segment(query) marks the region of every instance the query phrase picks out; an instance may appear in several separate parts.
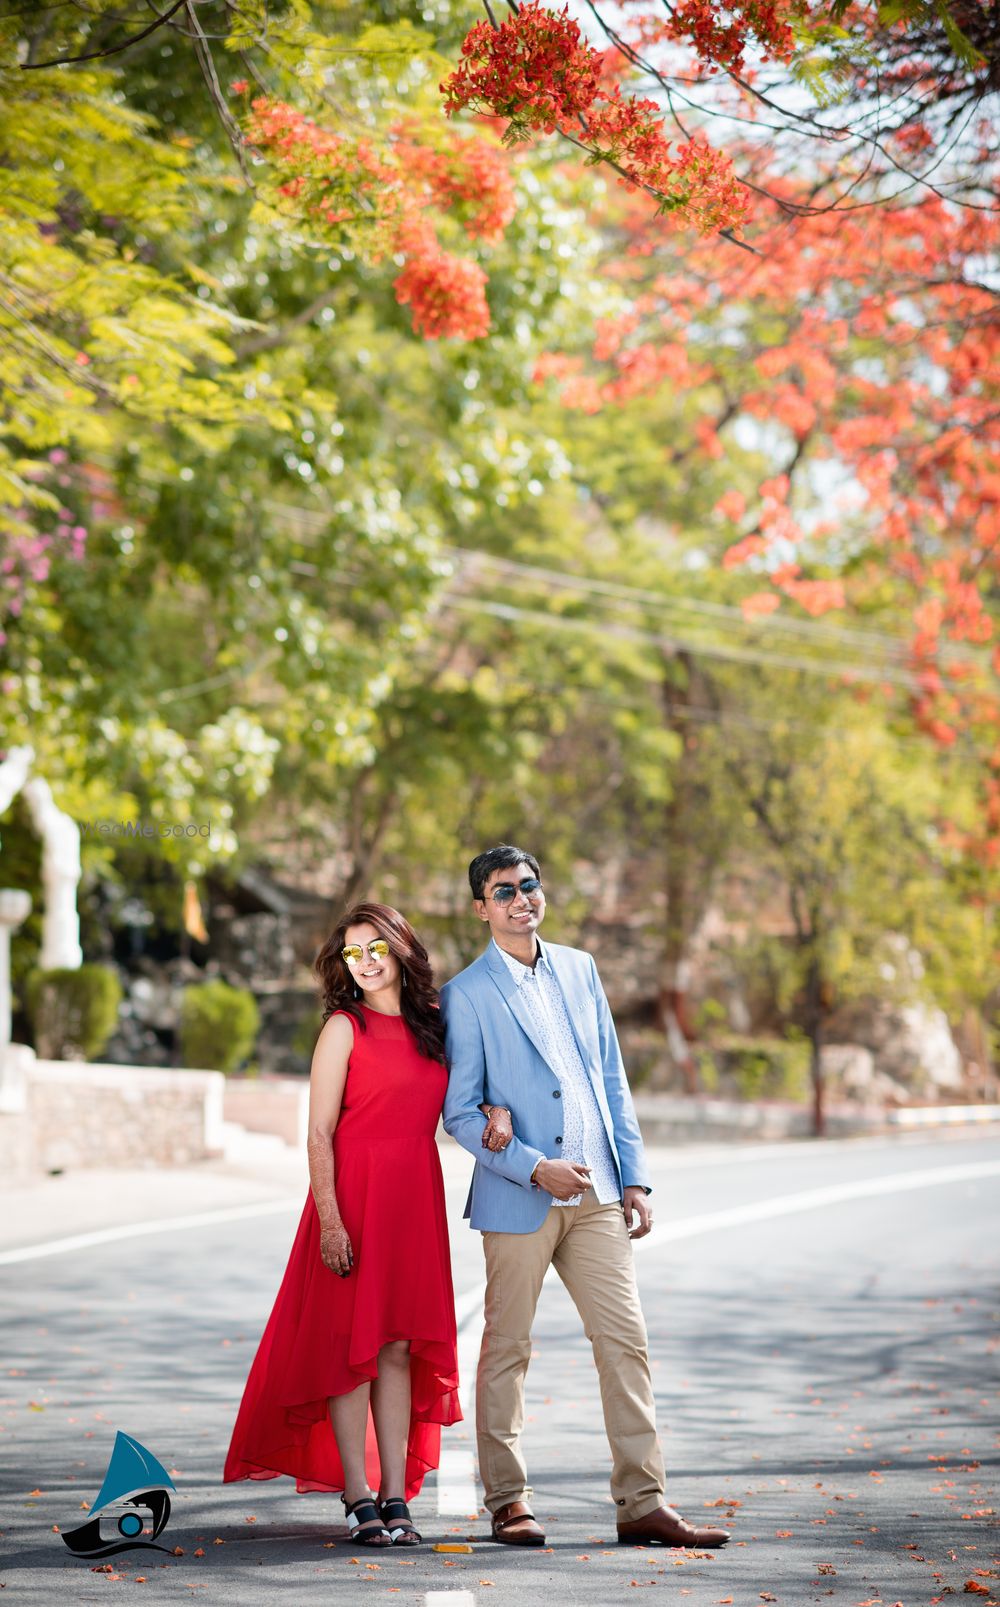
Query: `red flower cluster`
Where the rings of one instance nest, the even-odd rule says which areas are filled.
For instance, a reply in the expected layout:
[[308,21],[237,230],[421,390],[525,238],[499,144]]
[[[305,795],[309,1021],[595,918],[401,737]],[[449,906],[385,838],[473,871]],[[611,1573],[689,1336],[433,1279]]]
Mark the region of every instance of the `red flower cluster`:
[[322,128],[288,103],[261,96],[254,99],[247,125],[247,133],[251,142],[275,154],[281,154],[297,166],[304,165],[310,157],[326,157],[336,161],[342,157],[347,141],[338,134]]
[[710,0],[679,0],[664,31],[667,36],[688,41],[702,60],[740,73],[743,69],[745,48],[751,37],[765,50],[764,61],[770,56],[786,61],[792,57],[795,42],[793,30],[786,18],[802,11],[803,7],[778,0],[750,0],[746,3],[721,6]]
[[472,339],[483,337],[490,331],[490,315],[485,295],[486,275],[479,265],[467,259],[441,251],[412,257],[394,282],[395,297],[400,304],[412,306],[414,330],[430,339],[453,337]]
[[500,241],[517,208],[516,194],[508,160],[497,146],[482,139],[471,138],[455,143],[447,150],[439,150],[418,142],[402,124],[395,131],[394,153],[412,189],[421,183],[426,187],[432,204],[444,211],[456,211],[470,236],[492,242]]
[[514,213],[517,199],[508,167],[499,149],[480,137],[454,141],[446,151],[422,143],[412,124],[397,124],[387,147],[377,150],[370,140],[323,129],[289,104],[260,98],[253,102],[247,126],[251,141],[272,159],[276,168],[275,199],[324,235],[333,229],[375,264],[390,256],[406,260],[393,285],[399,304],[412,306],[414,329],[428,338],[480,338],[489,331],[490,319],[485,294],[486,274],[476,263],[445,251],[439,241],[434,213],[455,213],[468,235],[498,241]]
[[509,143],[529,137],[534,132],[553,132],[560,122],[571,121],[588,110],[597,95],[604,66],[603,54],[584,42],[578,24],[569,18],[566,6],[560,14],[549,11],[536,0],[529,0],[497,28],[488,22],[476,23],[462,44],[460,65],[441,86],[447,116],[465,108],[510,119],[504,138]]
[[750,211],[749,193],[738,180],[729,157],[699,138],[678,147],[673,181],[672,205],[660,210],[676,210],[684,223],[691,225],[703,234],[726,227],[740,232],[748,219]]
[[591,151],[591,160],[613,162],[626,184],[652,190],[659,198],[659,211],[679,214],[701,232],[743,226],[749,211],[748,197],[735,178],[730,159],[701,140],[692,140],[672,155],[656,102],[623,93],[607,72],[605,54],[590,46],[565,11],[553,14],[533,0],[496,28],[485,22],[475,25],[462,46],[462,63],[441,87],[448,116],[464,108],[508,119],[504,140],[508,144],[537,132],[564,131]]

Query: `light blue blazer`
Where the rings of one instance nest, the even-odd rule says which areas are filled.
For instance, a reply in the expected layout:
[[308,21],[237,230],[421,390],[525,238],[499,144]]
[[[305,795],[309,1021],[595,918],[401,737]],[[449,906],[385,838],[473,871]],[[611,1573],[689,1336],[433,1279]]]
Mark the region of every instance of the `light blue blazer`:
[[[464,1213],[473,1229],[529,1234],[540,1226],[552,1204],[552,1195],[529,1181],[536,1163],[543,1158],[562,1158],[557,1138],[562,1136],[562,1105],[559,1080],[546,1061],[524,999],[496,946],[491,942],[485,953],[443,987],[440,1001],[445,1027],[449,1082],[443,1110],[444,1129],[475,1157],[476,1164]],[[643,1145],[608,1003],[592,957],[583,951],[546,942],[545,949],[562,992],[584,1064],[592,1080],[622,1186],[649,1186]],[[481,1145],[486,1119],[478,1107],[483,1102],[510,1108],[515,1137],[503,1152],[491,1152]]]

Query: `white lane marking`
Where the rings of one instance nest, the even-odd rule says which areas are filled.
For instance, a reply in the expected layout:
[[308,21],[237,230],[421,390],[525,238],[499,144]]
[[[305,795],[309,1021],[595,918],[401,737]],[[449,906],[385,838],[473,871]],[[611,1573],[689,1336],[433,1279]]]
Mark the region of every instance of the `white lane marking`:
[[485,1289],[485,1283],[481,1281],[468,1290],[456,1299],[456,1321],[458,1329],[462,1330],[475,1314],[482,1309]]
[[[437,1500],[437,1516],[474,1516],[478,1513],[479,1501],[472,1448],[457,1442],[443,1446],[438,1477]],[[482,1331],[482,1304],[485,1285],[481,1284],[465,1295],[459,1304],[466,1309],[459,1321],[457,1359],[460,1384],[460,1403],[466,1424],[471,1421],[477,1363]]]
[[[446,1443],[442,1448],[437,1487],[437,1515],[443,1517],[472,1517],[477,1515],[479,1504],[473,1452],[468,1444]],[[458,1332],[458,1368],[460,1383],[460,1403],[466,1423],[470,1420],[479,1347],[482,1330],[482,1314],[485,1285],[482,1281],[456,1298],[456,1316]]]
[[467,1590],[452,1590],[432,1591],[425,1594],[423,1599],[426,1607],[476,1607],[476,1599],[474,1593]]
[[882,1154],[906,1154],[914,1148],[925,1148],[933,1141],[961,1147],[966,1143],[982,1144],[983,1140],[994,1135],[979,1131],[970,1123],[970,1131],[965,1131],[953,1124],[945,1126],[939,1134],[932,1134],[926,1130],[906,1130],[895,1126],[891,1132],[862,1134],[818,1140],[812,1138],[769,1141],[752,1139],[729,1143],[717,1139],[681,1145],[667,1140],[645,1144],[645,1151],[669,1156],[671,1171],[699,1169],[707,1165],[725,1165],[728,1169],[781,1158],[792,1159],[809,1156],[849,1153],[869,1160]]
[[303,1197],[296,1197],[236,1207],[222,1208],[190,1215],[169,1217],[120,1225],[34,1245],[0,1252],[0,1265],[8,1265],[88,1248],[98,1245],[152,1233],[206,1226],[303,1208]]
[[479,1500],[476,1486],[473,1454],[466,1444],[446,1444],[442,1447],[437,1476],[437,1516],[442,1517],[463,1517],[471,1520],[478,1516]]
[[645,1239],[636,1241],[636,1248],[650,1248],[656,1245],[683,1240],[722,1229],[859,1199],[895,1194],[923,1188],[964,1182],[1000,1175],[1000,1160],[912,1171],[886,1177],[861,1180],[793,1193],[682,1219],[674,1223],[655,1226]]

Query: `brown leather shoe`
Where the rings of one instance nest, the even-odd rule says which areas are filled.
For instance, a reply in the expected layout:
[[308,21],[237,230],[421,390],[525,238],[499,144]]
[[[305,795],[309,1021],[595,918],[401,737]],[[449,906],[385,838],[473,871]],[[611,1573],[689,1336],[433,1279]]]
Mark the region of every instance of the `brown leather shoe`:
[[513,1546],[532,1547],[544,1546],[546,1535],[525,1502],[517,1501],[506,1504],[492,1515],[492,1538],[500,1543]]
[[661,1544],[674,1547],[708,1548],[721,1547],[730,1540],[730,1532],[719,1528],[701,1528],[691,1525],[672,1508],[661,1507],[638,1519],[619,1523],[617,1528],[618,1544]]

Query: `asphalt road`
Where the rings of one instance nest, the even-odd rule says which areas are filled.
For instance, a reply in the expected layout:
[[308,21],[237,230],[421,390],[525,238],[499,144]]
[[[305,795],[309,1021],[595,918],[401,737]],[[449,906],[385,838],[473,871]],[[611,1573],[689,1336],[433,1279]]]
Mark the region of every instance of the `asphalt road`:
[[[306,1185],[284,1206],[272,1196],[260,1214],[220,1221],[210,1209],[186,1225],[0,1266],[5,1377],[0,1406],[0,1574],[7,1597],[42,1604],[105,1601],[112,1592],[177,1603],[188,1591],[210,1603],[378,1601],[430,1607],[566,1607],[632,1600],[633,1588],[696,1606],[823,1603],[921,1607],[960,1593],[989,1604],[998,1593],[997,1285],[1000,1159],[998,1138],[957,1132],[918,1138],[653,1153],[657,1230],[637,1251],[669,1477],[668,1497],[686,1516],[730,1524],[734,1541],[717,1554],[617,1547],[607,1481],[609,1462],[590,1354],[571,1303],[556,1279],[542,1290],[528,1390],[526,1438],[536,1511],[548,1529],[548,1549],[521,1554],[486,1541],[487,1523],[472,1520],[472,1436],[461,1428],[446,1432],[446,1461],[412,1509],[429,1542],[473,1543],[472,1553],[369,1553],[347,1545],[336,1497],[296,1494],[290,1480],[222,1486],[221,1467],[246,1373],[285,1262]],[[81,1523],[98,1490],[118,1427],[140,1440],[169,1468],[177,1489],[163,1542],[181,1554],[129,1551],[96,1568],[70,1556],[57,1533]],[[466,1384],[477,1345],[480,1240],[460,1220],[467,1163],[451,1145],[445,1155]]]

